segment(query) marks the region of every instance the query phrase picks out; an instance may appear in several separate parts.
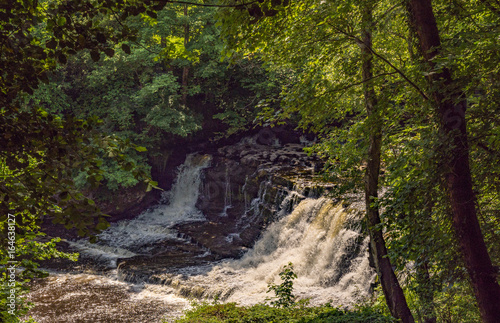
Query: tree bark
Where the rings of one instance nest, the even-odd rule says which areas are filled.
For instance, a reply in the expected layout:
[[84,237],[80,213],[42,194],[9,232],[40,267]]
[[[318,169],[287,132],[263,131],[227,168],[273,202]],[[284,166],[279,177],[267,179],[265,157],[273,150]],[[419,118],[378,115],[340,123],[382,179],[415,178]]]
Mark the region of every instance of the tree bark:
[[369,138],[370,142],[368,156],[366,163],[365,184],[365,193],[366,215],[370,236],[370,247],[373,257],[377,274],[380,280],[387,304],[392,315],[404,323],[413,323],[414,319],[409,309],[402,289],[393,270],[390,260],[387,254],[387,250],[381,229],[381,223],[378,206],[373,205],[378,196],[378,187],[382,138],[382,121],[373,84],[369,81],[373,79],[372,65],[373,55],[371,50],[372,42],[371,26],[373,25],[372,8],[369,0],[362,10],[363,20],[362,42],[360,45],[362,53],[362,72],[364,96],[367,113],[371,127]]
[[[428,80],[433,99],[440,122],[440,129],[450,147],[449,156],[444,158],[443,163],[446,168],[445,178],[452,212],[453,224],[464,260],[477,301],[483,322],[494,323],[500,322],[500,287],[480,229],[476,208],[469,162],[469,149],[466,128],[465,112],[467,107],[466,99],[462,90],[458,89],[453,80],[449,69],[445,68],[434,73],[429,73]],[[418,36],[423,57],[430,67],[434,67],[432,60],[440,51],[440,37],[432,7],[431,0],[408,0],[408,7],[410,15],[410,21]]]

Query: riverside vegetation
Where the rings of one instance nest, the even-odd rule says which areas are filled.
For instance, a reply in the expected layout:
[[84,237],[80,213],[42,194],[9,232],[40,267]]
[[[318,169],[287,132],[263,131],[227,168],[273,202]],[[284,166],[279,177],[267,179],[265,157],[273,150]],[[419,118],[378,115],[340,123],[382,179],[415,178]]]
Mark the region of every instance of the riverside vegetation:
[[280,285],[270,284],[268,292],[274,291],[275,297],[270,300],[270,304],[260,304],[249,307],[241,307],[234,303],[219,304],[216,299],[212,304],[206,303],[194,304],[194,309],[187,312],[185,317],[176,321],[178,323],[211,322],[238,322],[242,323],[247,322],[325,322],[340,323],[344,322],[357,323],[369,322],[378,323],[388,323],[396,321],[388,314],[384,315],[378,310],[370,306],[359,306],[355,309],[347,310],[332,307],[329,303],[323,306],[313,307],[308,306],[307,300],[296,301],[297,297],[293,295],[293,280],[298,276],[294,273],[292,263],[287,264],[279,274],[282,280]]
[[[260,126],[292,125],[313,132],[318,139],[308,150],[327,161],[322,171],[325,180],[335,183],[336,195],[361,191],[365,196],[366,214],[365,229],[371,239],[370,250],[378,276],[374,302],[349,312],[327,306],[311,308],[303,304],[281,308],[265,305],[244,308],[231,304],[203,304],[187,314],[186,320],[198,321],[224,319],[334,321],[335,316],[370,321],[383,300],[385,311],[401,322],[497,322],[500,315],[500,163],[500,44],[500,5],[494,0],[397,0],[370,1],[270,0],[242,2],[238,0],[183,1],[9,0],[0,3],[0,193],[1,269],[0,312],[3,321],[15,322],[28,308],[21,298],[32,278],[47,275],[38,269],[40,261],[54,257],[75,258],[56,249],[57,238],[46,239],[42,223],[53,222],[95,240],[96,234],[109,227],[100,205],[111,198],[124,188],[147,191],[159,186],[156,169],[175,152],[175,144],[188,146],[201,141],[214,141]],[[8,286],[8,214],[15,216],[16,302],[16,315],[9,314],[7,298],[12,288]],[[270,286],[278,293],[284,286]]]

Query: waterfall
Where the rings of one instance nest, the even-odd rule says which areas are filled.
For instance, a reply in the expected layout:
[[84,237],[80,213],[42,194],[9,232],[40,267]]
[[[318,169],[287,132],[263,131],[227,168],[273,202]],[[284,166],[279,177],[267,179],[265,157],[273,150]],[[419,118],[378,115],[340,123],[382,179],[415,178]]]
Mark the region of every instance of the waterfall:
[[192,154],[187,156],[185,161],[178,169],[178,174],[175,182],[169,192],[165,192],[162,197],[162,203],[151,209],[144,212],[132,220],[127,220],[114,223],[107,229],[98,235],[98,244],[92,244],[85,240],[80,240],[69,243],[83,254],[102,259],[106,258],[110,260],[110,267],[116,266],[116,259],[132,257],[138,254],[147,254],[153,248],[153,244],[163,240],[180,240],[177,233],[172,227],[177,224],[187,222],[204,221],[205,217],[195,206],[198,199],[201,182],[201,171],[210,165],[210,157],[206,155],[198,155]]
[[[196,234],[206,234],[202,221],[209,222],[195,204],[199,201],[204,169],[212,162],[209,156],[189,155],[183,165],[179,166],[176,180],[169,192],[164,193],[160,204],[133,219],[114,223],[99,235],[99,242],[94,245],[83,239],[69,243],[93,264],[102,263],[109,269],[98,274],[85,272],[77,275],[58,273],[32,292],[33,301],[44,304],[34,315],[40,322],[73,321],[99,317],[103,320],[112,311],[115,322],[128,322],[132,317],[141,322],[160,322],[163,315],[180,315],[182,309],[188,306],[185,298],[211,299],[217,296],[222,301],[251,305],[263,302],[274,295],[267,293],[269,284],[280,284],[279,274],[283,267],[291,261],[298,277],[294,282],[294,294],[300,298],[310,299],[311,306],[329,302],[335,306],[350,306],[368,296],[375,274],[368,261],[368,238],[361,233],[361,221],[359,212],[346,211],[342,205],[324,197],[311,198],[311,183],[301,183],[292,189],[290,185],[276,185],[272,175],[261,179],[256,196],[246,196],[247,177],[241,192],[244,196],[244,214],[235,220],[235,230],[228,234],[225,241],[230,244],[241,239],[239,235],[258,223],[267,225],[255,243],[240,259],[218,260],[209,248],[199,243]],[[238,185],[226,172],[224,189],[224,211],[237,204],[238,197],[231,195],[231,185]],[[201,230],[180,234],[178,224],[190,223]],[[231,220],[223,211],[221,220]],[[218,235],[217,228],[212,233]]]
[[326,198],[312,199],[308,198],[300,202],[290,214],[269,226],[251,250],[241,259],[227,264],[224,268],[238,273],[242,289],[234,292],[227,300],[245,303],[252,297],[262,300],[266,297],[267,285],[274,282],[283,266],[290,262],[294,264],[294,270],[298,277],[294,285],[298,296],[311,299],[312,303],[324,303],[330,300],[337,304],[348,305],[369,294],[369,286],[375,276],[368,263],[367,248],[368,240],[361,235],[359,225],[346,227],[346,223],[359,223],[357,213],[347,213],[340,205],[336,205]]
[[[368,261],[368,239],[361,234],[359,214],[355,212],[348,212],[339,204],[335,204],[326,198],[308,198],[302,200],[289,214],[268,226],[254,246],[241,259],[227,261],[215,266],[200,268],[185,268],[180,276],[171,275],[167,284],[174,284],[182,296],[217,297],[225,301],[237,302],[242,305],[250,305],[262,302],[273,295],[267,293],[269,283],[279,283],[279,273],[284,265],[292,262],[298,278],[294,283],[295,294],[301,298],[309,298],[312,304],[323,304],[330,301],[333,305],[351,305],[368,296],[375,274]],[[293,191],[289,193],[289,199],[295,198],[299,193]]]

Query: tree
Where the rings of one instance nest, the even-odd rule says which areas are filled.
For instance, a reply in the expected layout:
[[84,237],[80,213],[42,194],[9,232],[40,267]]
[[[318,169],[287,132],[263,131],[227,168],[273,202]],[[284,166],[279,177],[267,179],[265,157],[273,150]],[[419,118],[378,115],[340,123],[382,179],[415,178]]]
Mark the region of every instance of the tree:
[[[461,89],[456,87],[450,71],[446,66],[428,74],[428,80],[437,115],[439,116],[440,128],[444,138],[443,145],[450,146],[449,153],[443,161],[446,172],[445,176],[453,218],[453,222],[462,254],[465,262],[478,303],[482,318],[484,322],[496,322],[500,316],[500,287],[497,282],[496,275],[483,238],[476,212],[475,197],[472,185],[472,178],[469,163],[469,147],[467,135],[465,114],[467,106],[466,96]],[[431,2],[409,0],[408,5],[410,16],[410,21],[418,36],[422,54],[430,69],[436,69],[433,59],[440,54],[441,41]]]
[[[0,256],[2,288],[1,293],[4,297],[9,275],[6,265],[23,266],[21,272],[16,274],[15,291],[21,291],[29,279],[42,273],[36,270],[38,260],[54,256],[67,256],[55,250],[55,239],[44,243],[35,241],[44,234],[40,231],[41,222],[47,218],[68,228],[75,228],[80,235],[93,235],[107,227],[104,216],[93,202],[76,189],[72,179],[75,171],[87,173],[87,183],[96,186],[102,179],[97,153],[101,148],[113,155],[122,166],[150,184],[155,185],[145,175],[144,171],[128,161],[125,155],[127,149],[143,149],[112,136],[102,136],[95,130],[99,123],[95,117],[83,120],[70,116],[59,117],[51,114],[39,107],[23,108],[19,100],[22,93],[33,93],[40,81],[47,82],[47,72],[55,68],[57,62],[66,63],[68,56],[86,48],[90,50],[92,58],[96,60],[100,58],[99,52],[104,51],[109,57],[114,54],[110,43],[126,38],[131,34],[126,30],[104,29],[99,23],[99,16],[103,10],[107,12],[125,7],[118,4],[98,4],[88,1],[77,1],[61,3],[50,1],[3,1],[0,5],[0,139],[0,206],[1,248]],[[18,321],[17,316],[8,312],[7,304],[2,296],[0,311],[3,321]],[[45,31],[52,36],[47,40],[37,33],[39,25],[44,25]],[[23,312],[21,299],[17,298],[15,315]],[[14,242],[15,248],[13,253],[8,252],[8,241]],[[126,12],[139,11],[144,7],[127,7]],[[15,225],[8,225],[13,220]],[[6,239],[14,236],[14,240]]]
[[[492,215],[482,218],[481,225],[485,226],[490,250],[498,254],[495,244],[499,237],[492,228],[498,228],[498,184],[485,174],[499,174],[491,162],[498,154],[498,141],[493,139],[498,134],[499,124],[493,110],[498,110],[498,68],[498,47],[495,40],[498,34],[498,9],[493,2],[487,1],[485,6],[472,2],[448,3],[438,2],[446,20],[446,52],[429,44],[439,36],[436,29],[433,36],[425,40],[428,69],[423,69],[415,44],[415,39],[422,38],[404,28],[405,9],[400,3],[378,2],[373,15],[379,29],[369,50],[374,57],[374,74],[369,83],[357,73],[361,59],[352,45],[362,43],[355,4],[344,2],[329,10],[330,3],[293,3],[267,2],[225,15],[222,19],[229,48],[241,48],[252,53],[262,53],[266,60],[276,65],[295,68],[297,74],[283,92],[282,120],[299,114],[302,123],[323,134],[323,141],[315,151],[329,159],[327,166],[339,180],[349,182],[348,188],[357,188],[360,178],[358,165],[368,156],[359,151],[369,151],[369,142],[377,143],[377,135],[369,139],[369,134],[377,134],[380,124],[364,120],[365,113],[361,110],[360,89],[373,83],[375,91],[372,102],[384,107],[381,118],[386,124],[382,129],[382,139],[391,139],[386,147],[381,146],[382,181],[390,190],[390,194],[373,201],[393,204],[391,212],[400,212],[397,222],[404,227],[393,226],[387,236],[396,236],[404,232],[402,239],[409,243],[388,252],[392,260],[406,253],[410,258],[400,260],[401,270],[413,262],[424,278],[429,269],[440,282],[431,286],[444,295],[443,284],[450,281],[444,275],[452,272],[455,281],[464,282],[460,275],[461,260],[452,255],[456,242],[450,235],[446,216],[453,212],[455,220],[471,218],[455,215],[464,211],[457,202],[467,200],[469,211],[474,207],[472,175],[486,181],[477,185],[483,210]],[[473,110],[470,118],[474,128],[474,175],[469,171],[467,140],[464,115],[465,89]],[[486,278],[496,290],[496,276],[490,264],[483,267]],[[424,242],[429,253],[419,255],[406,252]],[[458,81],[441,73],[448,70],[452,65],[462,78]],[[412,215],[421,215],[439,225],[430,229],[425,220],[412,220]],[[458,243],[463,243],[466,224],[460,229],[455,221]],[[482,237],[475,214],[474,238],[480,244]],[[431,303],[433,296],[418,288],[422,302]],[[394,215],[384,211],[381,225],[387,224]],[[417,177],[424,187],[417,189],[415,184],[405,181]],[[486,244],[477,258],[487,259]],[[414,153],[404,147],[409,143],[417,145]],[[444,187],[451,199],[441,199]],[[428,200],[414,196],[418,192],[424,192]],[[432,176],[433,181],[424,181],[421,176]],[[428,13],[419,15],[424,20],[432,16]],[[411,17],[415,30],[421,26]],[[391,246],[403,241],[396,237]],[[498,305],[493,296],[488,303]],[[433,314],[423,314],[432,321]],[[377,152],[376,145],[372,145],[372,152]],[[426,84],[423,74],[431,81]],[[432,113],[429,108],[437,107]]]
[[[230,46],[239,47],[251,52],[263,53],[265,59],[277,65],[291,67],[297,69],[298,78],[284,92],[284,117],[288,119],[294,111],[301,116],[303,125],[328,135],[337,122],[345,122],[348,128],[362,128],[365,132],[361,139],[357,137],[348,139],[357,142],[362,141],[363,145],[355,144],[354,150],[357,157],[357,167],[363,164],[365,168],[364,187],[366,210],[366,220],[371,239],[371,248],[376,268],[391,314],[405,322],[414,321],[389,259],[382,232],[382,225],[379,214],[378,203],[380,160],[384,122],[382,115],[387,107],[386,101],[379,104],[376,91],[381,91],[381,84],[388,73],[384,73],[384,67],[373,66],[372,30],[379,27],[372,16],[375,6],[372,1],[323,3],[312,1],[306,1],[283,7],[274,7],[269,3],[262,3],[258,22],[254,21],[251,9],[250,16],[243,13],[233,13],[233,19],[238,19],[236,24],[229,15],[226,28],[234,28],[226,31]],[[342,157],[353,146],[344,145],[340,150]],[[389,9],[383,5],[377,18],[383,17],[384,10]],[[322,154],[333,160],[331,153],[323,150]],[[355,175],[348,180],[355,182],[359,175]],[[334,138],[338,143],[343,141],[338,138]],[[374,70],[381,73],[374,76]]]
[[370,83],[373,78],[372,63],[373,60],[372,45],[373,12],[374,3],[370,1],[366,1],[362,6],[361,10],[362,20],[361,42],[360,45],[362,53],[362,77],[364,96],[364,101],[368,118],[372,126],[369,136],[369,144],[365,175],[365,191],[366,219],[369,227],[370,237],[370,249],[372,253],[376,268],[388,306],[392,315],[403,322],[414,322],[413,316],[408,306],[402,289],[395,274],[390,261],[382,231],[378,202],[379,180],[381,160],[381,153],[383,120],[381,116],[382,110],[378,105],[376,94],[373,85]]

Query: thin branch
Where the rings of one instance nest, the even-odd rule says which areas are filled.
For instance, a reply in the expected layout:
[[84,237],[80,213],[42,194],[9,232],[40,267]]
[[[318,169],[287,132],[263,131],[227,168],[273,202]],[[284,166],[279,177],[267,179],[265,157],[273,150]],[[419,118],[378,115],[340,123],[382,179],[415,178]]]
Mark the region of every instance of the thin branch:
[[[344,91],[355,86],[361,85],[370,81],[376,78],[383,77],[381,76],[393,75],[397,73],[398,72],[389,72],[385,73],[382,73],[371,77],[365,80],[359,81],[361,82],[352,83],[346,86],[339,88],[334,89],[329,91],[325,91],[321,96],[323,96],[327,94],[335,92]],[[316,97],[319,98],[320,96]]]
[[[428,96],[412,81],[399,69],[395,66],[388,60],[384,57],[376,52],[371,46],[367,46],[367,47],[370,51],[374,55],[383,61],[393,69],[405,80],[413,87],[417,90],[417,91],[425,100],[429,100]],[[336,26],[330,23],[328,23],[329,25],[340,33],[345,35],[354,40],[359,44],[362,46],[366,46],[361,39],[336,27]]]
[[414,83],[400,70],[391,63],[385,58],[373,50],[373,48],[369,47],[367,48],[376,56],[385,62],[391,67],[402,77],[412,86],[413,86],[417,91],[425,100],[429,100],[428,96]]

